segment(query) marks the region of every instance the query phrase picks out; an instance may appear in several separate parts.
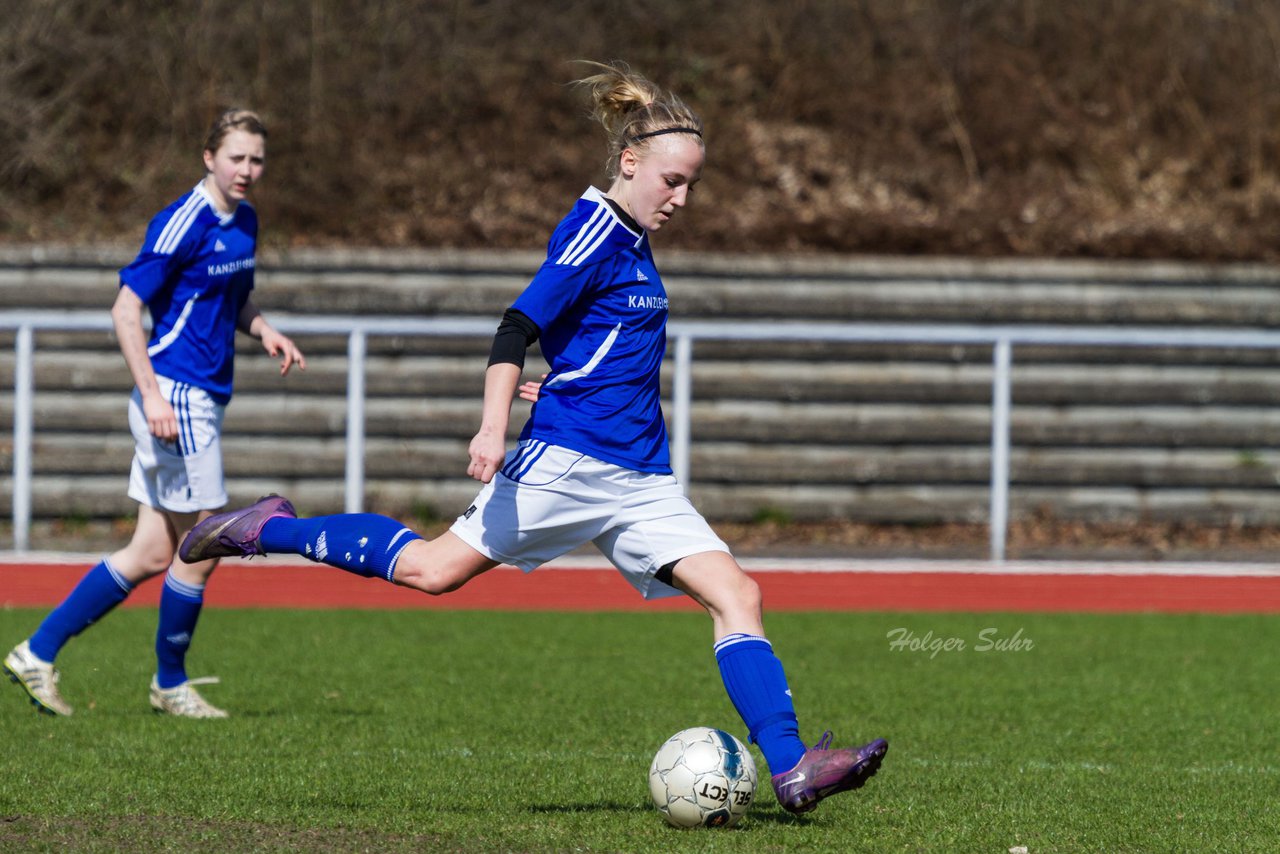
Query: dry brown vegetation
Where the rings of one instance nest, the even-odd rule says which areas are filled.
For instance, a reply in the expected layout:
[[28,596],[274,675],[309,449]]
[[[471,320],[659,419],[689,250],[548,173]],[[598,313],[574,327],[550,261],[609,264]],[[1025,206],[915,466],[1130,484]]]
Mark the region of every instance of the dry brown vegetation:
[[269,177],[257,195],[269,244],[538,248],[571,199],[599,175],[604,144],[572,89],[573,58],[621,59],[682,94],[705,114],[711,162],[695,208],[663,244],[705,250],[1191,258],[1277,260],[1280,248],[1280,4],[1258,0],[1075,0],[790,0],[604,2],[272,0],[159,3],[139,0],[27,0],[6,5],[0,36],[0,240],[135,242],[148,215],[199,178],[199,145],[210,118],[224,105],[251,105],[265,114],[271,127]]

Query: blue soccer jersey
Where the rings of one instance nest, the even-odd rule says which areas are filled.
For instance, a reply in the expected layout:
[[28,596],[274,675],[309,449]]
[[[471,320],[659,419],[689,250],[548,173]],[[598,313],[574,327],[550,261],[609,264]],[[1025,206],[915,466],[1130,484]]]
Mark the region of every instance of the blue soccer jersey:
[[661,406],[660,370],[665,351],[668,299],[653,260],[646,232],[618,216],[598,189],[591,187],[551,236],[547,259],[513,306],[539,326],[542,351],[551,369],[520,438],[538,438],[639,472],[671,473],[667,437]]
[[227,404],[232,393],[234,349],[237,321],[254,285],[257,215],[251,205],[242,201],[231,214],[219,214],[203,186],[199,185],[155,216],[149,224],[142,248],[136,259],[120,271],[120,283],[129,287],[148,307],[153,321],[148,351],[155,373],[205,389],[218,403]]

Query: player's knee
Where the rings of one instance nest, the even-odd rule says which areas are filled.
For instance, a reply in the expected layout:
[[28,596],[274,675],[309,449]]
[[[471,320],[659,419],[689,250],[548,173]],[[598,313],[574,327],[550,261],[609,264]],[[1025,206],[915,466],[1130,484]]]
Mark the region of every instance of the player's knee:
[[763,596],[759,584],[744,572],[740,572],[735,593],[738,607],[744,611],[759,614],[762,609]]
[[759,622],[762,612],[762,594],[759,584],[742,570],[727,574],[712,597],[709,597],[709,604],[713,614],[718,614],[737,623],[746,622]]
[[151,544],[143,544],[131,549],[127,549],[113,561],[118,571],[139,581],[166,572],[173,560],[172,550]]
[[706,605],[713,615],[719,615],[736,623],[744,621],[758,622],[762,612],[762,593],[758,583],[744,572],[739,571],[724,576],[713,588],[705,594]]

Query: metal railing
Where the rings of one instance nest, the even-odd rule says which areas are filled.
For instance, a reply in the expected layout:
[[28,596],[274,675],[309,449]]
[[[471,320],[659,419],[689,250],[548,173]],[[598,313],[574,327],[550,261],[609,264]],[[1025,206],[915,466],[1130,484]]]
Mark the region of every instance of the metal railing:
[[[984,345],[993,347],[990,490],[989,510],[990,560],[1004,561],[1008,522],[1012,353],[1015,345],[1205,348],[1280,348],[1280,330],[1176,327],[988,326],[979,325],[729,322],[674,322],[668,323],[674,370],[670,426],[672,469],[686,489],[691,482],[690,456],[693,389],[692,372],[694,343],[699,340],[814,341],[849,343]],[[497,328],[494,318],[456,317],[409,319],[274,315],[272,324],[288,334],[342,334],[348,337],[348,363],[344,497],[346,512],[360,512],[364,503],[365,375],[369,336],[488,336]],[[34,412],[34,331],[110,331],[112,322],[105,312],[48,312],[0,312],[0,329],[15,331],[13,490],[12,508],[14,547],[19,551],[28,550],[31,513]]]

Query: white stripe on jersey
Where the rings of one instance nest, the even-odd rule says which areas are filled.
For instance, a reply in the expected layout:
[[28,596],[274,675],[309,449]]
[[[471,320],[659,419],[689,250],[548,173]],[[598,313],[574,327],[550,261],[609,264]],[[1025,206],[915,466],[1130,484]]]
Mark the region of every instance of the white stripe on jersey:
[[148,348],[148,356],[153,356],[167,348],[180,336],[199,296],[198,294],[186,302],[181,313],[170,330],[154,344]]
[[594,250],[609,232],[613,215],[606,203],[599,203],[596,211],[581,229],[557,261],[558,264],[577,266]]
[[193,194],[178,209],[173,212],[165,226],[160,233],[152,247],[152,252],[160,252],[162,246],[167,243],[180,222],[184,219],[188,209],[199,202]]
[[620,332],[621,322],[614,327],[586,365],[579,369],[558,375],[543,384],[549,387],[574,380],[589,375],[605,357],[615,342]]
[[202,193],[193,192],[188,199],[173,215],[157,239],[152,251],[158,254],[172,254],[176,249],[198,215],[203,206],[208,203],[208,198]]
[[614,209],[607,197],[595,187],[589,187],[580,200],[589,201],[596,205],[596,209],[578,231],[555,263],[562,265],[578,266],[588,260],[599,246],[613,233],[615,228],[620,228],[629,235],[636,237],[635,245],[639,246],[644,237],[644,232],[634,232]]
[[[214,207],[212,200],[201,181],[195,186],[186,202],[175,212],[157,240],[153,250],[158,254],[171,254],[175,251],[194,221],[205,206]],[[227,225],[234,217],[234,211],[230,214],[221,214],[214,210],[222,225]]]

